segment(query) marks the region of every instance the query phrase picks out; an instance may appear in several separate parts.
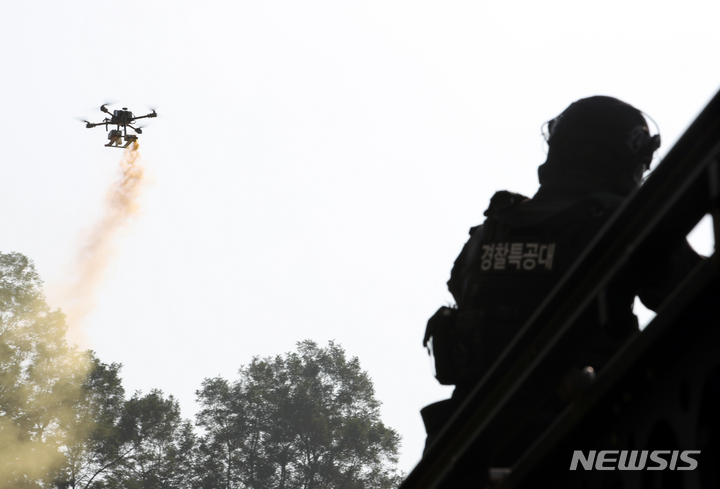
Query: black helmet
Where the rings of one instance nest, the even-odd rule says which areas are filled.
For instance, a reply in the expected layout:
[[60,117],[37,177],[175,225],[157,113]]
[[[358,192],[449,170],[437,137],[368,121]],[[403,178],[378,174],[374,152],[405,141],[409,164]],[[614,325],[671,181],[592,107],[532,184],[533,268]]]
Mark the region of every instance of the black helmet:
[[660,145],[660,134],[651,136],[642,112],[630,105],[615,98],[606,96],[595,96],[576,101],[557,117],[547,123],[546,139],[549,145],[548,160],[538,169],[541,185],[555,175],[575,175],[596,180],[620,194],[625,195],[641,184],[643,174],[649,167],[654,152]]
[[634,160],[645,160],[649,163],[655,150],[660,147],[660,135],[651,136],[642,112],[630,105],[615,98],[606,96],[594,96],[576,101],[572,104],[556,118],[548,122],[547,141],[551,148],[563,146],[569,142],[578,141],[612,147]]

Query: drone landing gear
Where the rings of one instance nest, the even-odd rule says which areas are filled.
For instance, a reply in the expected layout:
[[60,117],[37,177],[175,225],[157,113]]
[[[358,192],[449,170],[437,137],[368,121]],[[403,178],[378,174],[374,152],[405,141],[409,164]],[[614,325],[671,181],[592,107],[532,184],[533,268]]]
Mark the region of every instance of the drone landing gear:
[[121,145],[122,137],[121,135],[112,135],[112,130],[109,136],[110,142],[104,146],[109,147],[128,148],[130,144],[138,139],[137,136],[132,135],[123,137],[126,141],[124,145]]

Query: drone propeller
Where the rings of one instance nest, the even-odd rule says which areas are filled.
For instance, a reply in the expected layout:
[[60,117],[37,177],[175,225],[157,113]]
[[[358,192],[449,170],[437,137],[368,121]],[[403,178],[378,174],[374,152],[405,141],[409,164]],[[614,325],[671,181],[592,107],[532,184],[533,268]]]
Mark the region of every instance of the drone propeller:
[[142,129],[152,124],[145,124],[136,126],[132,125],[128,125],[128,127],[132,128],[134,130],[139,134],[142,134]]
[[95,126],[95,124],[82,118],[76,117],[75,119],[84,123],[85,123],[87,128],[90,128]]

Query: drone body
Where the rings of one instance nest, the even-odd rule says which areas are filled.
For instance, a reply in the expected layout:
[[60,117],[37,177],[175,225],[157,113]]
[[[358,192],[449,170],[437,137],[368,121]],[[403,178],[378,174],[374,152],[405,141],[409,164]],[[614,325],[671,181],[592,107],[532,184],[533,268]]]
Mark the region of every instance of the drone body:
[[[141,116],[134,116],[132,112],[125,107],[120,110],[114,110],[111,112],[106,107],[107,103],[100,107],[101,111],[110,115],[110,118],[106,117],[102,122],[96,123],[85,121],[87,128],[92,128],[98,126],[104,125],[107,132],[110,125],[116,125],[115,129],[109,130],[108,135],[109,143],[104,146],[109,147],[127,148],[132,142],[138,139],[137,135],[131,134],[127,135],[127,129],[130,128],[138,134],[142,133],[141,127],[135,127],[132,125],[136,120],[144,118],[153,118],[158,116],[155,110],[148,114]],[[122,145],[123,140],[126,142]]]

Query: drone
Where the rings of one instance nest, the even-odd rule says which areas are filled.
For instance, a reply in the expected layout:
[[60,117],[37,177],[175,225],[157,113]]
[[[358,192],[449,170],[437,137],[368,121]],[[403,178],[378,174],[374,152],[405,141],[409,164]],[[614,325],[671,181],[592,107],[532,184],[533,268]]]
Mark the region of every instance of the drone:
[[[110,115],[110,118],[106,117],[102,122],[94,123],[84,120],[87,128],[105,125],[107,132],[109,125],[115,125],[116,129],[109,130],[108,137],[109,143],[104,146],[108,147],[127,148],[132,142],[138,139],[137,135],[131,134],[127,135],[127,129],[130,128],[138,134],[142,134],[142,127],[133,127],[132,123],[138,119],[158,117],[155,109],[149,114],[141,116],[134,116],[132,112],[125,107],[120,110],[113,110],[112,113],[107,108],[105,103],[100,108],[101,111]],[[126,142],[122,146],[122,140]]]

